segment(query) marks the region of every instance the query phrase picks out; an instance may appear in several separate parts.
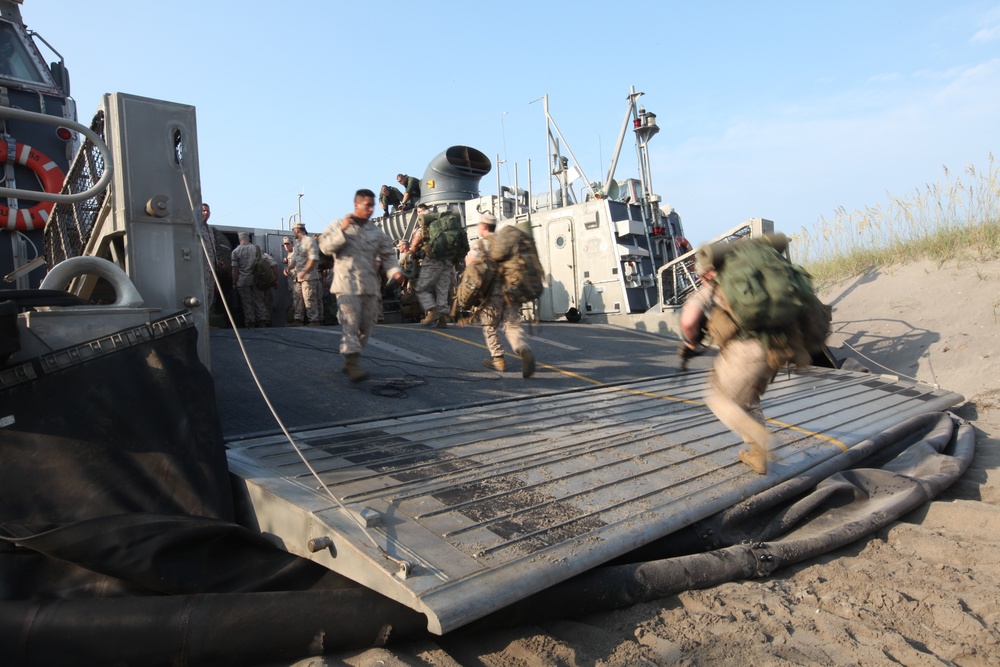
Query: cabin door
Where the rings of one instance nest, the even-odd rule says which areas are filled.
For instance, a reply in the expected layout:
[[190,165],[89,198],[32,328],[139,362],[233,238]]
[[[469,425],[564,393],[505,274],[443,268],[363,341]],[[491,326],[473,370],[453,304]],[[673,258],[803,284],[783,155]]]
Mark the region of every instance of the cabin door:
[[579,307],[578,300],[572,218],[564,217],[552,221],[548,224],[547,231],[549,258],[549,283],[542,296],[543,306],[542,318],[553,319],[561,317],[572,307]]

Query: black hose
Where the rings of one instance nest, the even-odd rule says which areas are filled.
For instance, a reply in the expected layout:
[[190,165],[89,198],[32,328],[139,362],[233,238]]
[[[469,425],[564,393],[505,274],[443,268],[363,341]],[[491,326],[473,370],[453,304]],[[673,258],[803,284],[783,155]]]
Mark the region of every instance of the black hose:
[[217,594],[84,600],[0,602],[0,655],[5,666],[73,665],[79,667],[106,665],[138,665],[149,667],[186,665],[251,665],[284,660],[289,661],[332,652],[383,645],[397,632],[408,637],[426,631],[426,617],[370,590],[361,588],[341,591]]
[[[462,631],[520,624],[547,618],[577,617],[657,599],[687,590],[706,588],[733,580],[767,576],[779,568],[806,560],[851,543],[880,529],[927,502],[960,477],[971,462],[975,452],[975,432],[969,424],[961,423],[950,455],[936,453],[941,444],[943,421],[936,414],[907,423],[892,431],[896,436],[909,437],[917,426],[935,425],[928,440],[921,440],[910,447],[923,450],[924,463],[916,468],[923,474],[914,476],[911,469],[896,473],[889,464],[886,470],[848,471],[836,474],[824,482],[837,486],[836,493],[848,490],[858,497],[856,502],[829,509],[817,519],[772,542],[755,541],[734,545],[704,553],[646,562],[595,569],[534,595],[467,626]],[[771,489],[745,503],[746,509],[776,504]],[[866,458],[874,453],[873,446],[865,444]],[[788,489],[799,490],[795,480],[790,480]],[[892,444],[880,436],[883,446]],[[842,460],[852,460],[856,456],[847,456]]]

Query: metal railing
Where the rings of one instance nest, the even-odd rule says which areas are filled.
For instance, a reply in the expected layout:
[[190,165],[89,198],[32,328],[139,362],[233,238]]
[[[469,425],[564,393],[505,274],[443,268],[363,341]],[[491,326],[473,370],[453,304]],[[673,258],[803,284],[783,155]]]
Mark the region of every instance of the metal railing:
[[[665,310],[679,308],[690,294],[697,290],[700,285],[700,280],[694,269],[696,250],[694,249],[657,269],[661,311]],[[754,218],[731,229],[722,235],[714,239],[709,243],[730,243],[745,238],[751,237],[755,238],[773,232],[773,225],[771,221],[759,218]]]
[[49,269],[65,259],[81,256],[97,224],[100,212],[108,196],[110,189],[104,186],[110,178],[110,164],[105,140],[105,119],[103,111],[99,111],[92,120],[89,130],[100,139],[100,145],[87,136],[73,160],[63,187],[64,194],[90,194],[82,200],[58,202],[54,208],[52,216],[46,226],[44,237],[46,261]]

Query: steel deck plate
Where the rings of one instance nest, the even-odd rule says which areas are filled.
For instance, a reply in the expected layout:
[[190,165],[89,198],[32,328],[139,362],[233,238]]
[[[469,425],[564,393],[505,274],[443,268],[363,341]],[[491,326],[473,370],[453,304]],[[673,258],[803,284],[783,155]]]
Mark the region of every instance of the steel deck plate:
[[[320,563],[427,615],[429,630],[439,633],[448,631],[706,517],[800,473],[910,417],[951,407],[964,399],[956,394],[870,374],[820,369],[780,374],[766,392],[763,408],[775,437],[774,460],[767,476],[754,475],[736,458],[742,442],[717,421],[702,401],[708,375],[704,368],[692,372],[583,388],[299,430],[292,435],[308,465],[282,434],[229,440],[230,470],[246,484],[247,519],[286,549]],[[405,561],[410,569],[403,577],[396,560]],[[347,511],[331,499],[329,492],[341,500]]]

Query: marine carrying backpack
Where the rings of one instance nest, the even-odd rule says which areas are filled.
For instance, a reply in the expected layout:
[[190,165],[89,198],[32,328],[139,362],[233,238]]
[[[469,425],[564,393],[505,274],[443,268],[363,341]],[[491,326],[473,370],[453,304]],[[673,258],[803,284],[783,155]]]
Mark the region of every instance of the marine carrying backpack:
[[460,277],[456,288],[455,301],[458,307],[469,309],[477,308],[483,304],[489,295],[498,271],[498,264],[487,256],[466,266]]
[[[718,271],[717,284],[722,291],[724,309],[736,325],[735,334],[755,336],[771,350],[784,349],[786,360],[801,363],[811,354],[822,349],[829,332],[831,317],[830,309],[819,300],[815,293],[810,275],[801,267],[792,263],[774,248],[768,239],[746,239],[734,243],[722,253],[716,267]],[[715,341],[721,345],[726,341]]]
[[459,215],[454,212],[446,210],[440,213],[427,213],[421,214],[419,222],[424,227],[424,251],[427,257],[437,260],[448,261],[455,265],[459,265],[469,251],[468,237],[464,226]]
[[256,259],[253,270],[254,280],[255,286],[259,289],[268,289],[277,285],[277,280],[273,270],[269,262],[262,256],[259,246],[256,253]]
[[532,236],[513,225],[506,225],[491,240],[489,255],[491,259],[497,263],[499,275],[503,281],[503,295],[508,303],[525,303],[539,298],[543,291],[545,272],[540,262],[536,246]]

